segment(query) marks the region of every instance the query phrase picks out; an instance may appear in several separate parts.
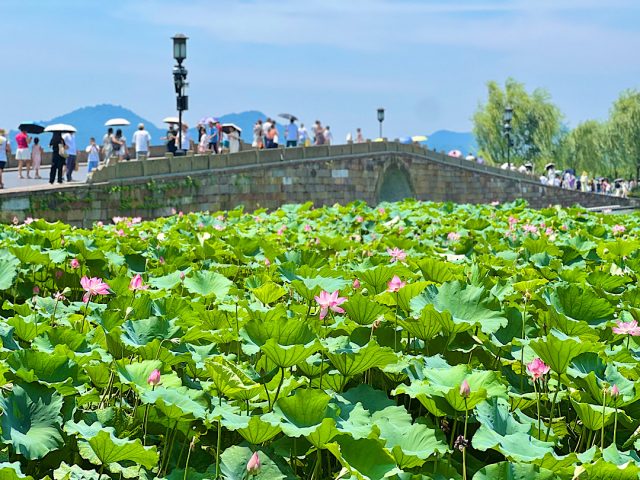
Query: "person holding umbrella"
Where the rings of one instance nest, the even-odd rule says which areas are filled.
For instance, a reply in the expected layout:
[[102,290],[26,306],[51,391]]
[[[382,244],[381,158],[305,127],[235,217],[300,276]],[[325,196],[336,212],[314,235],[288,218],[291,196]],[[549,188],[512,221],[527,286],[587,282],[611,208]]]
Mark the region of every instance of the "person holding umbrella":
[[58,131],[54,131],[50,142],[50,146],[52,149],[52,156],[50,174],[49,183],[54,184],[57,174],[57,180],[59,184],[63,184],[63,166],[64,168],[66,157],[69,155],[66,153],[67,147],[62,137],[62,132]]
[[19,178],[22,179],[24,178],[22,174],[23,162],[26,162],[27,178],[31,178],[29,174],[31,166],[31,158],[29,149],[29,145],[31,141],[31,139],[26,132],[26,130],[24,127],[20,128],[20,132],[16,135],[15,139],[17,144],[16,159],[18,162],[18,168]]
[[289,124],[286,128],[286,148],[292,147],[296,147],[299,135],[299,131],[298,127],[295,122],[296,118],[292,116]]

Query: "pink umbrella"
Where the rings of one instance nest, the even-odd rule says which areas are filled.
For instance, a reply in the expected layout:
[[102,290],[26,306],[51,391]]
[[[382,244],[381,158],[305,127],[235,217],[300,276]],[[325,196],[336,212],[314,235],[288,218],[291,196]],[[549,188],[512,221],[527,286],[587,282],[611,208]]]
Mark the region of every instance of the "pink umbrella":
[[459,150],[452,150],[448,152],[448,156],[454,157],[457,158],[461,158],[463,155],[461,151]]

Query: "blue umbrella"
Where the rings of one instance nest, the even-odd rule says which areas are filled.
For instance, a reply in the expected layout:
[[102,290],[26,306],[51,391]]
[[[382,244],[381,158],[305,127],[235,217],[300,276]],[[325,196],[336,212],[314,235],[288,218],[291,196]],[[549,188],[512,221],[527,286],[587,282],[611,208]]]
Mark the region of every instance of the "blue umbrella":
[[399,140],[400,143],[403,144],[409,144],[413,143],[412,138],[408,136],[404,137],[401,137]]

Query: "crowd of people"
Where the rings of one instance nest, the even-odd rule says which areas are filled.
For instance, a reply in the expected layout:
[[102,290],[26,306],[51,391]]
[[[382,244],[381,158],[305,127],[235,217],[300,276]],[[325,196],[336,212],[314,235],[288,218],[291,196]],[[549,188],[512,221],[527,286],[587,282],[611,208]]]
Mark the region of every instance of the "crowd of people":
[[[323,126],[320,120],[316,120],[310,133],[302,122],[298,127],[296,117],[291,116],[288,123],[284,127],[284,139],[286,148],[300,146],[323,145],[331,145],[333,142],[333,135],[329,126]],[[279,148],[280,142],[276,121],[268,117],[264,122],[261,119],[257,120],[253,127],[253,136],[252,147],[260,149],[264,149]],[[365,139],[360,128],[357,128],[355,143],[364,143]],[[346,141],[352,141],[351,134],[349,134]]]

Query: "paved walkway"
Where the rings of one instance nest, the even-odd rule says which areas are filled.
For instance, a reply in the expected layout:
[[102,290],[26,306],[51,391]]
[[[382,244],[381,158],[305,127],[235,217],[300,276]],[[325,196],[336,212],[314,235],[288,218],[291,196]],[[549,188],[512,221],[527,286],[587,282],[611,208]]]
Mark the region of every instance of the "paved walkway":
[[[48,184],[50,170],[50,166],[46,166],[40,169],[40,173],[41,179],[35,179],[33,170],[30,172],[31,178],[26,178],[26,168],[23,172],[24,179],[19,179],[17,168],[6,169],[3,174],[3,182],[6,190],[32,190],[44,188],[51,186]],[[70,184],[85,183],[87,176],[87,169],[86,164],[81,164],[78,171],[73,173],[73,182]],[[50,187],[57,187],[60,185],[57,182]],[[63,169],[63,178],[65,178]]]

